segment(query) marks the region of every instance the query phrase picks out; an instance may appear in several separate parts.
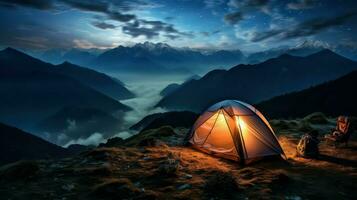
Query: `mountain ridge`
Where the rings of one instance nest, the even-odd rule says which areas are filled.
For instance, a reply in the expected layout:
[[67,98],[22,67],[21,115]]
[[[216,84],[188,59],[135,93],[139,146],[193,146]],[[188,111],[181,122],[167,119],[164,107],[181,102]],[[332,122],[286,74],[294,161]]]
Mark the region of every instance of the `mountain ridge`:
[[357,63],[341,56],[329,50],[325,50],[306,57],[302,57],[287,55],[283,55],[276,58],[273,58],[259,64],[253,64],[249,65],[243,64],[238,65],[228,70],[214,70],[209,72],[199,80],[188,83],[163,98],[156,106],[170,109],[189,110],[199,112],[210,105],[221,100],[228,99],[239,99],[253,104],[288,92],[299,90],[331,80],[335,79],[352,71],[357,68]]

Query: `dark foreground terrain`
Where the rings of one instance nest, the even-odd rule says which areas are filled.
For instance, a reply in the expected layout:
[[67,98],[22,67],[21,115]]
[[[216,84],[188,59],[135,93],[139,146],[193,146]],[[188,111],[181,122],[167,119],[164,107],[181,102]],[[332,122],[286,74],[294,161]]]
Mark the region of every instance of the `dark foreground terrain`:
[[0,167],[0,199],[356,199],[357,179],[357,141],[354,133],[348,147],[334,147],[324,141],[320,143],[321,156],[317,159],[307,159],[295,157],[295,148],[301,134],[311,129],[317,129],[320,134],[327,133],[334,125],[334,119],[327,118],[320,114],[314,114],[302,119],[292,120],[273,120],[271,123],[288,158],[287,162],[276,160],[265,160],[246,166],[239,166],[237,163],[214,157],[180,145],[187,129],[164,127],[144,131],[129,140],[112,140],[106,144],[102,144],[100,148],[84,152],[74,157],[57,160],[21,161]]

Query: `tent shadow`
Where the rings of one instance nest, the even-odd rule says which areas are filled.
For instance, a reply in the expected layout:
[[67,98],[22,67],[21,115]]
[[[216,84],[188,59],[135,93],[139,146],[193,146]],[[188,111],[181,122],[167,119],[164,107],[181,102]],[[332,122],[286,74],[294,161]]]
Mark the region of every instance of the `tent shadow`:
[[321,161],[325,161],[337,164],[340,164],[346,166],[353,167],[357,167],[357,161],[350,160],[342,158],[335,157],[327,155],[321,154],[316,159]]

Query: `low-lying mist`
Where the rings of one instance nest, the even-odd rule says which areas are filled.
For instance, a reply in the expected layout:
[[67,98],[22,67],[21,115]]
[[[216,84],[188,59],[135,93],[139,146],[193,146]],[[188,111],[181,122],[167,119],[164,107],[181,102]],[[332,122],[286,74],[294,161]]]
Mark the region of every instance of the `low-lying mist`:
[[159,93],[163,89],[168,85],[172,83],[181,83],[189,77],[187,76],[172,76],[174,75],[166,76],[144,75],[122,74],[110,74],[114,77],[124,82],[126,87],[133,92],[136,96],[135,98],[121,101],[120,102],[131,107],[134,110],[124,113],[121,120],[122,122],[121,126],[120,131],[115,134],[111,135],[105,134],[98,132],[92,133],[85,137],[74,138],[70,138],[62,133],[57,139],[56,143],[66,147],[72,144],[93,145],[97,145],[102,142],[105,142],[108,138],[115,137],[120,137],[124,139],[129,137],[137,133],[137,131],[129,130],[130,126],[136,123],[146,116],[150,114],[161,112],[166,112],[166,110],[161,108],[154,108],[155,104],[162,98]]

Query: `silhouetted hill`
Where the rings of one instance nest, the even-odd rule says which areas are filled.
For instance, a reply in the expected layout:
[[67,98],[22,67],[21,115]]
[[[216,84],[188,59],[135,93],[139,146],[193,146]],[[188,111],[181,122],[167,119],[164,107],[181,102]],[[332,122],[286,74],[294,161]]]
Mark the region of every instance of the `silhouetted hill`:
[[119,100],[133,98],[135,95],[123,86],[121,82],[117,82],[111,77],[103,73],[98,72],[90,69],[74,65],[68,62],[65,62],[56,66],[56,72],[63,74],[79,81],[84,84],[89,86],[105,94],[106,95],[116,99],[121,99]]
[[272,99],[257,104],[258,109],[271,118],[290,118],[303,117],[314,112],[321,112],[331,116],[348,115],[357,116],[357,108],[356,104],[357,100],[357,96],[352,88],[357,85],[357,71],[354,71],[338,79],[309,88],[301,91],[295,92],[272,98]]
[[[35,131],[41,133],[47,133],[47,139],[57,144],[64,145],[71,140],[75,140],[81,138],[88,138],[91,134],[96,133],[100,133],[104,138],[110,136],[119,132],[122,125],[122,120],[114,117],[100,110],[94,108],[80,107],[65,107],[52,115],[46,118],[36,125]],[[61,135],[59,139],[59,135]]]
[[194,76],[191,76],[185,80],[182,84],[174,83],[167,85],[161,92],[160,90],[160,95],[163,96],[168,96],[166,95],[170,94],[183,85],[193,80],[197,80],[201,78],[201,77],[197,75],[192,75]]
[[170,94],[180,87],[182,85],[175,83],[174,83],[167,85],[160,93],[161,96],[168,96],[166,95]]
[[171,109],[191,110],[199,112],[212,104],[225,99],[238,99],[250,103],[256,103],[285,93],[304,89],[339,77],[357,69],[357,63],[341,56],[340,56],[329,50],[324,50],[306,57],[297,57],[285,54],[277,58],[271,59],[259,64],[253,65],[239,65],[229,70],[213,70],[200,79],[191,81],[163,98],[156,106]]
[[75,107],[77,106],[90,107],[111,113],[117,111],[128,111],[130,108],[111,98],[93,89],[70,77],[57,72],[53,65],[41,61],[11,48],[0,51],[0,92],[1,96],[0,101],[0,120],[9,124],[15,125],[22,128],[30,126],[34,123],[56,112],[64,107],[71,106]]
[[23,131],[19,129],[0,123],[0,165],[12,162],[23,159],[36,159],[57,158],[67,156],[71,154],[71,152],[61,147],[48,142],[40,138],[29,133]]
[[129,128],[133,130],[138,130],[142,131],[145,130],[158,128],[162,126],[180,127],[184,127],[189,128],[191,127],[198,117],[198,114],[188,111],[172,111],[174,112],[158,113],[152,114],[145,117],[141,120]]

